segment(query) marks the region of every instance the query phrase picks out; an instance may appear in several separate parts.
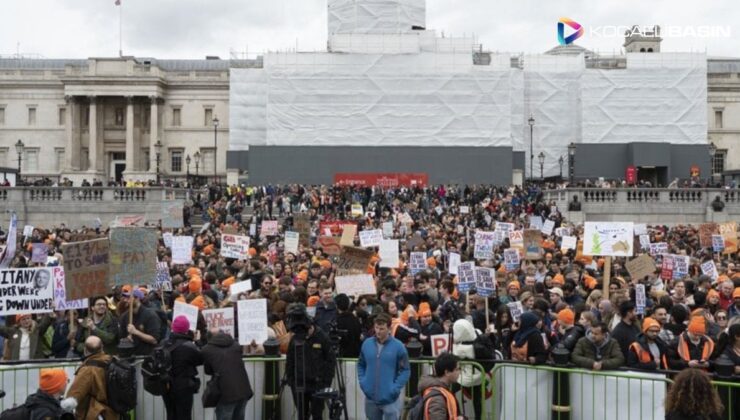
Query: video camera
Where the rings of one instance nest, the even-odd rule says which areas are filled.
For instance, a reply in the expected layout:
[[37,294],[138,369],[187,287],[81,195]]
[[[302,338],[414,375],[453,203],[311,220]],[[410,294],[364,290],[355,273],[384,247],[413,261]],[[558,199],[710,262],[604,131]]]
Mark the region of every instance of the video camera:
[[312,324],[312,320],[309,317],[305,305],[298,303],[289,305],[287,310],[285,319],[287,330],[293,333],[295,338],[303,340],[308,334],[309,329]]

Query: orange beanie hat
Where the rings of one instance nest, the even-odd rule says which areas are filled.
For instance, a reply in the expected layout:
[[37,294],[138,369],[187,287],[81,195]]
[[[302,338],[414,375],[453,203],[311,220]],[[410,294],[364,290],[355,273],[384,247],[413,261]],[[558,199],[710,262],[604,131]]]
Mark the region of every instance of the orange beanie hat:
[[65,370],[58,368],[40,369],[39,387],[42,391],[48,394],[53,395],[62,391],[66,388],[67,382],[67,376]]
[[510,282],[508,286],[507,285],[507,290],[511,288],[513,288],[518,290],[522,289],[521,288],[519,281],[515,280],[511,282]]
[[735,299],[740,298],[740,287],[736,287],[734,290],[732,295],[733,299]]
[[257,252],[255,248],[254,247],[250,247],[248,250],[248,254],[251,258],[252,257],[256,256]]
[[15,316],[15,320],[16,322],[20,322],[23,318],[31,318],[31,314],[19,314]]
[[196,297],[189,303],[192,305],[198,307],[201,311],[205,309],[205,302],[204,298],[200,295]]
[[428,267],[436,268],[437,263],[435,258],[433,257],[429,257],[426,261]]
[[431,316],[432,314],[430,307],[430,306],[427,302],[423,302],[419,304],[418,316],[421,317],[419,318],[426,316]]
[[557,317],[558,321],[562,324],[574,325],[575,321],[575,316],[574,312],[570,309],[566,308],[557,313]]
[[584,275],[583,280],[586,287],[591,290],[596,288],[597,284],[597,280],[593,277],[588,275]]
[[188,284],[188,288],[190,293],[200,293],[202,289],[202,280],[199,278],[194,278],[190,280]]
[[660,329],[661,327],[658,321],[651,317],[646,317],[643,322],[642,325],[642,329],[643,333],[647,332],[650,328],[656,328]]
[[307,306],[309,307],[313,307],[317,305],[320,299],[318,296],[310,296],[307,301]]
[[687,329],[690,333],[698,335],[704,335],[706,332],[706,326],[704,318],[699,316],[692,317]]
[[222,282],[222,286],[227,288],[227,289],[235,282],[235,278],[232,276],[230,277],[229,277]]
[[562,274],[556,274],[552,279],[552,284],[555,285],[563,286],[565,282],[564,278]]
[[297,275],[297,278],[303,281],[306,281],[308,277],[308,271],[304,269],[305,270],[301,270]]

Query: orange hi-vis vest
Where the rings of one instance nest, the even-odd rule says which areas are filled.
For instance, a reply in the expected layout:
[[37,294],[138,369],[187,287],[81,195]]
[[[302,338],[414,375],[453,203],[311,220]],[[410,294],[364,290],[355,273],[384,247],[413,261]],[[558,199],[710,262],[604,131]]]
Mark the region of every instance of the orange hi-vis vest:
[[[679,335],[677,351],[680,357],[686,362],[692,361],[691,357],[687,339],[685,338],[685,334]],[[704,336],[705,341],[702,350],[702,360],[708,361],[714,349],[714,344],[712,340],[708,337]]]
[[[457,402],[454,395],[446,388],[437,386],[433,386],[426,389],[422,394],[422,398],[429,394],[433,389],[438,391],[445,399],[447,415],[447,418],[451,420],[457,420],[458,416],[457,409]],[[424,407],[424,420],[430,420],[429,406],[431,402],[433,397],[427,400]]]
[[[630,345],[629,349],[634,352],[637,356],[639,361],[644,364],[650,363],[654,361],[652,353],[648,350],[646,350],[636,341]],[[661,369],[667,369],[668,365],[667,360],[665,354],[661,358]]]

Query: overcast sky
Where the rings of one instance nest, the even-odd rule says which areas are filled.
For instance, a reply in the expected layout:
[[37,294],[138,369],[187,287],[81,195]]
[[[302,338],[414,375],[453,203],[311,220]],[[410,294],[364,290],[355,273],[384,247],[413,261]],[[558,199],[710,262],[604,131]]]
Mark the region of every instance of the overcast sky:
[[[710,56],[740,56],[740,3],[735,0],[571,0],[427,0],[427,28],[455,36],[474,33],[487,50],[497,51],[539,53],[557,45],[557,19],[567,16],[586,27],[586,34],[574,43],[604,53],[619,52],[624,37],[599,37],[590,34],[590,27],[613,25],[651,25],[672,26],[685,36],[664,39],[662,51],[707,51]],[[249,50],[250,54],[271,50],[295,48],[297,41],[299,50],[326,50],[326,0],[121,0],[123,4],[123,54],[164,58],[200,58],[214,54],[227,59],[231,50]],[[112,0],[3,0],[0,18],[0,54],[36,53],[48,58],[84,58],[94,56],[117,56],[119,40],[119,9]],[[702,26],[718,26],[722,32],[730,31],[730,36],[708,37],[691,36]]]

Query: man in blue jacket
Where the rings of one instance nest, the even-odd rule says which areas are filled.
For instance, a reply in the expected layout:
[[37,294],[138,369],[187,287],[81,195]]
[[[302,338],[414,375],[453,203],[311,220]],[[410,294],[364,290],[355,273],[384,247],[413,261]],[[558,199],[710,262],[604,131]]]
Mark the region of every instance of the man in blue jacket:
[[358,366],[359,384],[366,398],[365,405],[366,417],[370,420],[397,420],[401,417],[402,402],[399,397],[411,375],[407,350],[404,345],[390,334],[391,320],[389,314],[381,313],[374,320],[375,337],[365,340],[362,346]]

